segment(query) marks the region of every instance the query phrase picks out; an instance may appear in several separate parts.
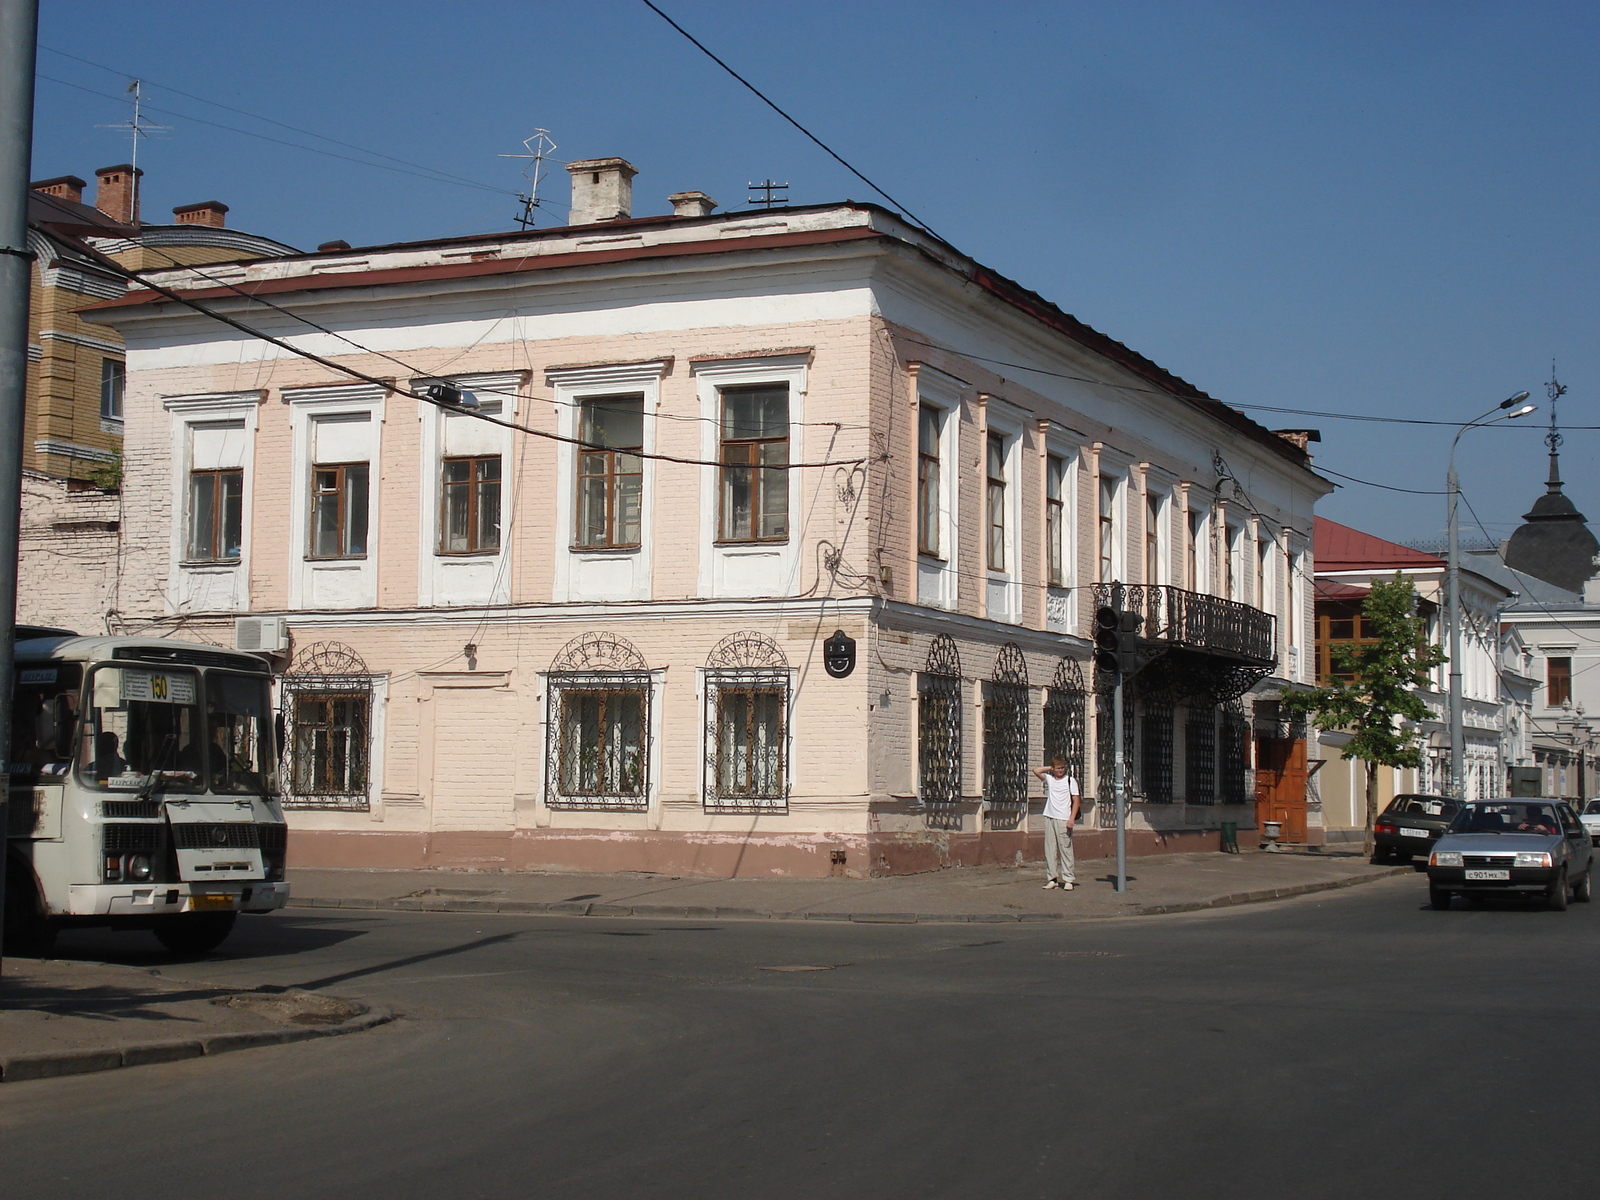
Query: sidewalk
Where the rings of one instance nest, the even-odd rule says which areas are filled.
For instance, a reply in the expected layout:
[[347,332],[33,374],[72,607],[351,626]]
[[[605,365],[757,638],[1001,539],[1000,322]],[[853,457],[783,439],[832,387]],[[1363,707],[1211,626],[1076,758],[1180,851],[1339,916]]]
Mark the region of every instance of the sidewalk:
[[164,978],[158,971],[99,963],[6,958],[0,978],[0,1082],[13,1082],[162,1062],[359,1031],[392,1019],[387,1011],[316,993],[187,984]]
[[1357,851],[1338,849],[1322,853],[1249,851],[1236,855],[1208,852],[1145,856],[1129,859],[1129,890],[1120,896],[1113,888],[1114,860],[1083,860],[1078,863],[1078,887],[1070,892],[1042,890],[1041,868],[982,867],[873,879],[712,879],[641,874],[506,873],[434,870],[290,869],[291,907],[530,913],[607,917],[848,920],[878,922],[995,922],[1080,919],[1171,913],[1260,901],[1343,887],[1412,871],[1409,867],[1374,867]]

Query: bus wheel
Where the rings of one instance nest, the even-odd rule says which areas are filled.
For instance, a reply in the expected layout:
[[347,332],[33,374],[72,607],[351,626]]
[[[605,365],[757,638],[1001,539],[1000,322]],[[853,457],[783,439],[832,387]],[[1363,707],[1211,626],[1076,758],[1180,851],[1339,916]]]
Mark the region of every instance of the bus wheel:
[[8,864],[4,929],[4,954],[28,957],[41,957],[48,953],[55,943],[58,927],[40,912],[38,898],[19,865],[14,861]]
[[234,926],[237,914],[231,911],[194,914],[177,914],[158,917],[154,925],[155,936],[168,950],[183,954],[202,954],[213,950],[227,938]]

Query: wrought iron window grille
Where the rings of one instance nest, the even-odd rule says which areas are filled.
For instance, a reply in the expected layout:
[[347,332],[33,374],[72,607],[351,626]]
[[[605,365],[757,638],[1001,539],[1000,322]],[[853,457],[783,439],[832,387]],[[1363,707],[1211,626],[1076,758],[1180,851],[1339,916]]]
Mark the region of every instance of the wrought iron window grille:
[[1044,708],[1044,750],[1047,763],[1059,754],[1066,760],[1069,774],[1084,788],[1088,730],[1088,707],[1082,668],[1076,660],[1063,658],[1059,662],[1047,696]]
[[791,673],[788,669],[714,668],[705,670],[705,735],[704,806],[707,812],[784,814],[788,812]]
[[1187,804],[1199,806],[1213,806],[1217,803],[1216,772],[1217,737],[1217,709],[1210,705],[1190,705],[1185,725],[1185,790]]
[[547,675],[546,802],[551,809],[570,811],[648,811],[650,794],[651,722],[651,677],[647,671],[576,672]]
[[280,702],[285,731],[280,777],[283,781],[283,806],[288,809],[355,811],[370,810],[370,780],[369,775],[373,677],[360,655],[342,643],[322,642],[302,650],[280,682]]
[[1221,803],[1228,805],[1243,805],[1249,801],[1248,780],[1248,741],[1250,734],[1250,724],[1241,704],[1235,701],[1224,706],[1221,715],[1219,741],[1219,791]]
[[1006,643],[1000,648],[991,679],[983,685],[984,797],[996,827],[1014,827],[1026,813],[1028,804],[1028,783],[1031,765],[1029,757],[1029,687],[1025,661],[1016,643]]
[[1157,694],[1145,697],[1141,741],[1141,774],[1145,800],[1150,803],[1170,804],[1173,799],[1173,743],[1174,705],[1169,697]]

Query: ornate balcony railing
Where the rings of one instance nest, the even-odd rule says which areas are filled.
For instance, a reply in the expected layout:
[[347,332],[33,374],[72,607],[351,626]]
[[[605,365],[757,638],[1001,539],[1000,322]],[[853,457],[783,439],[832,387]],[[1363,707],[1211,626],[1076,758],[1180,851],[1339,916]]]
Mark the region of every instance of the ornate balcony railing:
[[1256,666],[1271,666],[1275,661],[1275,617],[1252,606],[1171,586],[1104,583],[1094,585],[1095,606],[1109,605],[1139,614],[1144,620],[1139,634],[1147,641],[1176,648],[1232,657]]

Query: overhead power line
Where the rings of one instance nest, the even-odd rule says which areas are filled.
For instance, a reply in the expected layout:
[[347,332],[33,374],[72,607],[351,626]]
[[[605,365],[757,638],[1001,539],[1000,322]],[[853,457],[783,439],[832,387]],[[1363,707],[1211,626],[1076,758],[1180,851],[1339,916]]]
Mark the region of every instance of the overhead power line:
[[650,0],[642,0],[643,3],[709,58],[791,125],[857,178],[886,200],[904,216],[941,241],[948,241],[938,234],[924,221],[914,215],[908,207],[896,199],[830,147],[743,76],[736,71]]

